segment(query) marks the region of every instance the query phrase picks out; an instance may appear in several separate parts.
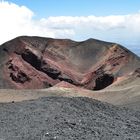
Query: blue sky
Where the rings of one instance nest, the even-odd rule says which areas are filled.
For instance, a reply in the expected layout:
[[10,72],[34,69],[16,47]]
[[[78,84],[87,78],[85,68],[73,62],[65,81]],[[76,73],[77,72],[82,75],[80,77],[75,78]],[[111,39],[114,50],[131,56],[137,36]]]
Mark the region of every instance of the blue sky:
[[37,36],[49,37],[58,38],[68,38],[79,41],[88,39],[89,38],[94,38],[111,42],[115,42],[124,45],[132,50],[138,50],[140,46],[140,0],[0,0],[0,36],[2,36],[0,39],[0,44],[1,44],[9,40],[18,36],[24,35]]
[[139,11],[140,9],[140,0],[9,0],[7,1],[15,3],[19,5],[24,5],[28,7],[30,9],[35,12],[36,17],[39,18],[53,16],[85,16],[92,15],[99,16],[118,15],[122,15],[126,14],[135,13]]

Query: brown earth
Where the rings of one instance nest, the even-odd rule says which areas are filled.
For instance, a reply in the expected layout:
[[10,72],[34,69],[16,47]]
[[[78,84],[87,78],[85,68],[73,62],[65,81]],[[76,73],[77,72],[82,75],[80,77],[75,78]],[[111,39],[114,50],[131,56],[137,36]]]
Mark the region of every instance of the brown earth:
[[105,42],[93,39],[85,40],[87,41],[77,42],[66,39],[58,39],[35,37],[31,37],[23,36],[14,39],[1,45],[0,48],[0,89],[42,89],[54,86],[55,85],[63,86],[68,84],[75,87],[93,90],[100,90],[105,88],[121,79],[133,75],[134,71],[137,71],[140,66],[140,58],[125,48],[120,45],[113,43]]
[[27,140],[32,139],[36,140],[41,139],[59,139],[57,140],[67,139],[71,140],[76,139],[129,139],[135,140],[140,139],[140,118],[140,58],[125,48],[117,44],[91,39],[81,42],[77,42],[70,40],[22,36],[14,39],[0,46],[0,127],[0,139],[20,139]]
[[71,40],[65,39],[57,39],[36,37],[32,37],[22,36],[5,43],[0,46],[0,102],[17,102],[25,100],[29,100],[47,96],[82,97],[88,97],[116,105],[123,106],[140,109],[140,103],[139,105],[140,95],[140,58],[122,46],[114,43],[110,43],[97,40],[91,39],[81,42],[76,42]]

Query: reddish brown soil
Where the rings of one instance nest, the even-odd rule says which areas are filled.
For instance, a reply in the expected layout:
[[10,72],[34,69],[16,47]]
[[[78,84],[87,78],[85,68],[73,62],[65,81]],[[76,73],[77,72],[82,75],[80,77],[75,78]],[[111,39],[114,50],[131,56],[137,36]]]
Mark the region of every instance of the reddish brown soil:
[[135,55],[125,48],[117,44],[105,42],[93,39],[91,39],[81,42],[76,42],[71,40],[65,39],[58,39],[35,37],[30,37],[23,36],[14,39],[0,46],[0,88],[28,89],[34,89],[47,88],[55,85],[65,87],[75,87],[75,86],[93,90],[99,90],[104,88],[110,85],[116,81],[120,77],[125,77],[131,73],[139,71],[140,63],[140,58]]

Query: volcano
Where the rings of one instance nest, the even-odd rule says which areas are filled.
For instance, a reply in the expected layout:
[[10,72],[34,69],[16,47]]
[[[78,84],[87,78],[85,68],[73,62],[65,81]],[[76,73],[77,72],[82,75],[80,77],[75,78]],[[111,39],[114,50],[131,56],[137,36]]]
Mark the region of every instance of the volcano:
[[90,39],[80,42],[73,41],[68,39],[55,39],[51,38],[35,37],[22,36],[14,39],[5,43],[0,46],[0,89],[39,89],[51,87],[58,84],[62,83],[66,83],[78,87],[93,90],[100,90],[105,88],[116,82],[120,78],[126,77],[137,71],[140,66],[140,58],[133,53],[128,50],[124,47],[118,44],[101,41],[100,40]]
[[133,140],[140,139],[140,87],[140,58],[124,47],[118,44],[106,42],[94,39],[89,39],[85,41],[78,42],[67,39],[58,39],[38,37],[21,36],[5,43],[0,46],[0,127],[0,139],[21,139],[25,140],[30,139],[59,139],[57,140],[67,139],[71,140],[76,139],[131,139]]

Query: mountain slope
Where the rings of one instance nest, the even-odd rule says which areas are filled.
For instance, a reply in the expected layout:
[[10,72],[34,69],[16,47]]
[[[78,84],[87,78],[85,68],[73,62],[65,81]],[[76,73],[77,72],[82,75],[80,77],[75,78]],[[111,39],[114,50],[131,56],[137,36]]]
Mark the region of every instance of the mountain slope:
[[35,37],[31,37],[23,36],[14,39],[0,46],[0,88],[28,89],[33,89],[46,88],[51,87],[63,81],[67,82],[78,87],[82,87],[88,89],[95,90],[99,90],[104,88],[108,86],[117,81],[118,77],[126,77],[135,71],[139,67],[140,63],[140,58],[135,55],[125,48],[117,44],[105,42],[93,39],[85,40],[87,41],[77,42],[66,39],[58,39]]
[[140,139],[140,132],[139,134],[140,129],[139,124],[140,126],[140,112],[123,108],[119,108],[112,105],[87,98],[75,98],[53,97],[44,98],[46,97],[36,100],[27,101],[16,103],[0,104],[0,139],[22,139],[26,140],[31,139],[48,139],[46,140],[55,139],[59,140],[66,139],[72,140],[75,139],[79,140],[84,139],[90,140],[95,139],[124,139],[122,140],[129,139],[136,140]]

